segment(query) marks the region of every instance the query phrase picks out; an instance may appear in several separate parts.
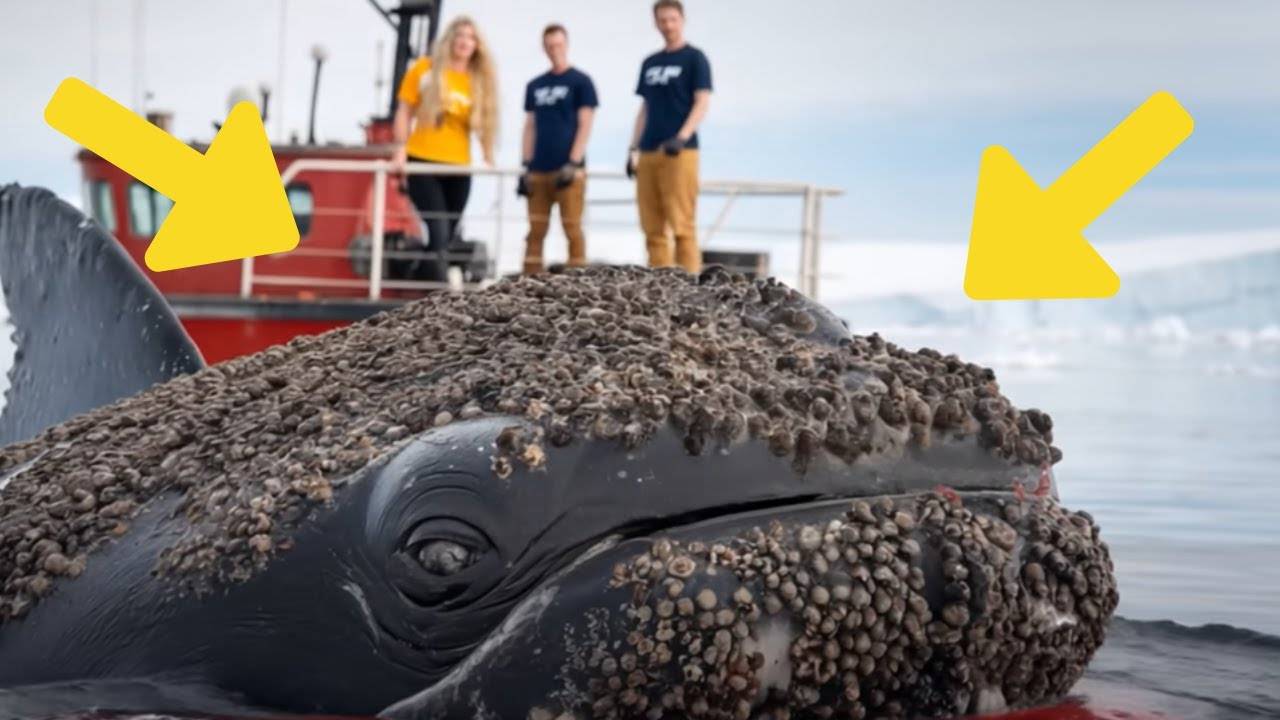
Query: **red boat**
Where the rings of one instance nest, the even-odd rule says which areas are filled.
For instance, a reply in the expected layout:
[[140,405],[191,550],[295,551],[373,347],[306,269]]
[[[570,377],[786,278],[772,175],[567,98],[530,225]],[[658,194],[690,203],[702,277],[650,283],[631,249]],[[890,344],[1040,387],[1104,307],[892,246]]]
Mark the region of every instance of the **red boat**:
[[[301,242],[295,252],[257,258],[250,262],[226,262],[190,269],[161,272],[148,271],[143,260],[146,248],[173,202],[86,149],[78,153],[84,181],[85,209],[120,242],[174,308],[209,363],[257,351],[300,334],[317,333],[355,321],[426,292],[428,288],[369,293],[369,242],[374,213],[372,175],[325,171],[299,172],[286,187],[300,232]],[[392,104],[385,117],[374,117],[365,126],[365,144],[356,146],[318,145],[314,141],[272,146],[281,173],[300,160],[377,161],[390,157]],[[395,87],[410,56],[410,40],[415,30],[429,42],[435,33],[439,9],[439,3],[409,3],[387,15],[397,31]],[[382,217],[384,235],[390,243],[420,242],[423,232],[410,203],[397,184],[386,180]],[[148,117],[167,131],[168,117],[154,113]],[[340,208],[360,208],[359,212],[341,213]]]
[[[424,230],[399,182],[387,177],[385,161],[390,157],[396,88],[411,57],[428,52],[439,24],[440,0],[404,0],[397,9],[382,12],[396,33],[396,50],[386,116],[369,118],[361,145],[316,144],[313,131],[307,141],[272,146],[300,232],[299,248],[288,253],[181,270],[152,273],[143,261],[146,249],[173,202],[91,152],[80,150],[85,210],[115,236],[171,304],[209,363],[258,351],[301,334],[318,333],[350,323],[447,285],[417,280],[408,268],[423,244]],[[725,206],[711,231],[715,232],[737,195],[782,194],[803,197],[801,289],[805,290],[805,278],[816,284],[819,205],[823,197],[837,192],[808,185],[768,183],[703,183],[702,193],[726,195]],[[482,242],[460,242],[448,249],[454,289],[476,287],[495,279],[495,262]],[[704,259],[756,275],[767,272],[766,253],[707,251]],[[466,172],[511,177],[520,171],[470,168]],[[408,172],[460,170],[414,163]],[[170,116],[153,112],[148,118],[167,130]],[[316,56],[316,84],[324,56]],[[593,172],[592,177],[621,175]],[[312,96],[314,121],[315,87]]]

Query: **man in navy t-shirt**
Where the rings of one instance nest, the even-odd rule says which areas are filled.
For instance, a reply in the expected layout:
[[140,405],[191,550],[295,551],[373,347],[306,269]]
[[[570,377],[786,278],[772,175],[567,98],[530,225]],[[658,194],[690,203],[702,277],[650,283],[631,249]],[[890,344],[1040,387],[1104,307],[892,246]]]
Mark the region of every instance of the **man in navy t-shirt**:
[[543,266],[543,242],[548,231],[551,207],[558,204],[562,226],[568,241],[568,266],[585,266],[585,239],[581,224],[585,193],[585,153],[595,109],[598,105],[595,88],[589,76],[569,65],[567,51],[567,32],[562,25],[552,24],[543,31],[543,47],[551,63],[551,69],[529,82],[526,88],[524,107],[526,112],[521,156],[526,171],[519,179],[517,194],[527,196],[530,227],[526,240],[524,273],[542,272]]
[[[653,7],[655,23],[665,42],[664,49],[646,58],[643,62],[636,91],[643,99],[636,121],[627,166],[628,175],[635,178],[638,211],[646,242],[650,267],[662,267],[676,264],[695,274],[701,267],[701,254],[697,243],[695,227],[698,189],[698,128],[709,106],[712,85],[710,66],[705,54],[685,41],[683,31],[685,17],[682,4],[677,0],[658,0]],[[675,241],[674,259],[668,228],[673,232]]]

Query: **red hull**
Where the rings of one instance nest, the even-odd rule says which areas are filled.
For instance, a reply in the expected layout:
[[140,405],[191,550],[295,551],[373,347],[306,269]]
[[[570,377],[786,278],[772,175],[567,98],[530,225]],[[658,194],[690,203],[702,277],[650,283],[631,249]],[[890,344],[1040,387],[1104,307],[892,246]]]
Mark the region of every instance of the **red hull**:
[[182,323],[209,365],[243,355],[252,354],[274,345],[286,343],[296,336],[318,334],[348,324],[349,321],[301,321],[268,319],[202,318],[182,318]]
[[1158,711],[1148,711],[1124,709],[1104,709],[1074,704],[1063,704],[1053,707],[1032,709],[976,718],[973,720],[1177,720],[1171,716]]
[[313,335],[346,325],[397,305],[397,301],[370,302],[356,301],[242,299],[235,297],[216,296],[172,295],[168,299],[208,364],[258,352],[274,345],[285,343],[300,335]]
[[[256,296],[296,298],[299,292],[330,297],[357,299],[367,294],[366,278],[357,274],[349,255],[354,239],[370,234],[373,211],[373,176],[368,173],[301,171],[287,188],[301,235],[297,250],[255,258],[255,277],[266,276],[277,278],[276,282],[255,284],[251,291]],[[185,294],[212,296],[237,294],[240,290],[242,262],[234,261],[163,272],[152,272],[143,261],[147,247],[171,204],[123,171],[86,149],[78,154],[88,195],[86,209],[106,229],[113,234],[152,282],[164,295]],[[374,160],[390,157],[390,146],[331,147],[290,145],[272,147],[281,173],[297,160]],[[384,233],[421,237],[421,229],[408,198],[400,191],[398,182],[387,179]],[[194,146],[203,153],[204,145]]]

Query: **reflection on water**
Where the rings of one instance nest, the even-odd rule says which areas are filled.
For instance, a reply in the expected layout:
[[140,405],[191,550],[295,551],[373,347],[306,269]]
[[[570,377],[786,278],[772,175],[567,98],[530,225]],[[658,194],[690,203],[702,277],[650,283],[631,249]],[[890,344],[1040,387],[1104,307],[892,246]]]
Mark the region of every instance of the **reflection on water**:
[[926,345],[994,368],[1003,390],[1020,408],[1038,407],[1050,412],[1055,422],[1055,442],[1066,454],[1055,470],[1065,504],[1093,513],[1114,553],[1121,596],[1119,615],[1139,619],[1171,619],[1189,625],[1218,622],[1280,635],[1280,562],[1280,333],[1273,328],[1253,333],[1242,331],[1198,334],[1116,331],[998,334],[976,334],[969,331],[908,329],[882,332],[886,338],[912,350]]

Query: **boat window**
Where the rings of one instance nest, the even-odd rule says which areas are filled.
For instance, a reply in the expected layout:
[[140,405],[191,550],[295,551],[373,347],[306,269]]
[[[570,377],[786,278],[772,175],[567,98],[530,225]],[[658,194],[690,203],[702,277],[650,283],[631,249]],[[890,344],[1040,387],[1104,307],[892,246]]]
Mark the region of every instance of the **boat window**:
[[305,236],[309,232],[314,210],[314,199],[309,185],[305,183],[294,183],[286,186],[286,194],[298,228],[300,236]]
[[152,206],[155,213],[157,230],[162,222],[166,219],[168,214],[172,208],[174,203],[171,199],[164,195],[153,191],[152,202]]
[[106,181],[92,181],[91,188],[91,206],[90,210],[93,217],[107,232],[115,234],[117,228],[114,207],[112,200],[111,185]]
[[135,181],[129,186],[129,202],[130,222],[132,231],[135,236],[144,237],[153,237],[166,217],[173,204],[171,200],[143,184]]

